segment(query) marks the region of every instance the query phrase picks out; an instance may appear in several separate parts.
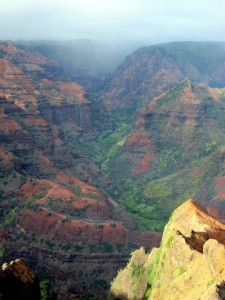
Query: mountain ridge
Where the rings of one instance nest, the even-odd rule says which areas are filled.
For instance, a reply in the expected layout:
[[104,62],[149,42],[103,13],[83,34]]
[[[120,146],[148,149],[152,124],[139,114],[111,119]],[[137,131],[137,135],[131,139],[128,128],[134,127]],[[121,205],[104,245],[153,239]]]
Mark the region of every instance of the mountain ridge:
[[225,62],[225,57],[224,42],[219,43],[207,42],[190,42],[175,42],[173,43],[160,44],[142,48],[135,51],[125,59],[125,60],[118,68],[111,77],[104,90],[102,97],[105,104],[109,109],[115,108],[120,109],[126,109],[131,108],[136,109],[142,102],[146,103],[149,99],[153,98],[174,87],[178,82],[183,80],[187,77],[192,81],[199,83],[201,82],[213,87],[224,87],[225,83],[225,75],[222,67]]

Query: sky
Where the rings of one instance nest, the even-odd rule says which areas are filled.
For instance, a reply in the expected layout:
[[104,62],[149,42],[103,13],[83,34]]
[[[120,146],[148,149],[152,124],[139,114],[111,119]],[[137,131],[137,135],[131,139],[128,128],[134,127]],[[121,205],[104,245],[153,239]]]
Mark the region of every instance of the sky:
[[94,40],[119,43],[124,43],[128,42],[143,45],[173,41],[225,41],[225,27],[225,0],[0,0],[0,40],[15,40],[19,39],[28,40],[46,40],[44,39],[56,40],[95,39]]

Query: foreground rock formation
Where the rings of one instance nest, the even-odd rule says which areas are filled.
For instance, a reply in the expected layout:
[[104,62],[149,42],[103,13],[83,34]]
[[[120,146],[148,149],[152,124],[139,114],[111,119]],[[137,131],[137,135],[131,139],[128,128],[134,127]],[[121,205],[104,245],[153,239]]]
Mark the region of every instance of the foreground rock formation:
[[152,250],[150,254],[146,254],[143,248],[134,252],[126,268],[118,274],[117,278],[113,281],[108,299],[143,299],[166,300],[183,299],[187,300],[202,299],[202,300],[225,299],[225,226],[217,221],[207,213],[207,211],[193,200],[189,200],[176,209],[165,228],[160,248]]
[[41,299],[39,283],[39,280],[36,274],[20,259],[16,259],[15,261],[11,261],[10,264],[4,263],[0,272],[0,299],[9,300],[15,299],[32,300],[37,300]]

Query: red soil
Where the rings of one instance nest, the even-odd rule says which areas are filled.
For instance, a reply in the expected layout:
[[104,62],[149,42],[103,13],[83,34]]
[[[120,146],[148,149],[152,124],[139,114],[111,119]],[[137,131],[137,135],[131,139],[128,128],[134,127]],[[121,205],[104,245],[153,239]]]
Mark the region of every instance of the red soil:
[[48,79],[43,79],[42,78],[41,83],[47,86],[52,86],[55,84],[53,82]]
[[76,100],[81,101],[79,102],[88,101],[85,98],[85,92],[83,87],[77,83],[73,82],[68,82],[66,83],[62,82],[57,82],[57,86],[66,94],[67,94],[76,98]]
[[[148,136],[146,132],[142,129],[140,132],[136,132],[132,134],[129,138],[127,138],[123,145],[124,149],[128,152],[127,155],[130,161],[135,164],[139,163],[140,164],[132,169],[132,173],[135,174],[147,172],[150,168],[150,162],[154,159],[155,147],[151,140]],[[140,161],[140,156],[142,156],[141,160]]]
[[132,171],[134,174],[143,173],[149,171],[150,167],[150,163],[153,159],[155,157],[150,155],[148,156],[147,156],[142,159],[139,167],[135,167]]
[[[36,180],[33,182],[29,182],[25,183],[21,190],[21,196],[27,199],[38,195],[42,195],[41,199],[45,198],[46,199],[61,199],[61,200],[66,202],[70,199],[74,197],[74,193],[70,190],[60,185],[48,180],[40,179],[42,180]],[[43,198],[43,194],[44,192],[45,196]]]
[[84,185],[86,184],[82,181],[76,178],[71,176],[65,172],[61,171],[59,171],[58,173],[57,171],[56,177],[55,175],[57,181],[64,184],[71,184],[80,185]]
[[43,168],[47,168],[45,169],[50,170],[53,166],[53,164],[46,156],[45,157],[41,151],[38,155],[40,162],[40,163],[42,167]]
[[196,176],[200,175],[202,172],[202,170],[198,168],[194,168],[193,170],[192,168],[192,174]]
[[212,199],[217,201],[221,200],[225,200],[225,177],[219,177],[217,178],[216,179],[216,186],[215,184],[214,188],[217,193],[217,195]]
[[58,214],[48,210],[47,208],[43,208],[37,211],[33,211],[28,209],[21,210],[21,217],[18,217],[17,221],[22,230],[23,230],[27,233],[34,233],[38,236],[46,236],[50,239],[55,239],[61,242],[79,242],[98,245],[105,242],[111,245],[121,244],[126,246],[130,240],[138,246],[141,244],[150,247],[158,245],[161,235],[156,233],[151,232],[141,233],[133,231],[130,231],[123,226],[120,222],[114,221],[103,223],[95,223],[79,220],[66,220],[63,215]]
[[69,175],[66,172],[60,171],[56,173],[56,180],[61,183],[64,184],[72,184],[76,185],[80,187],[80,191],[85,195],[91,194],[100,199],[103,200],[104,197],[99,192],[96,187],[92,186],[91,186],[76,178]]
[[25,118],[24,117],[23,122],[29,125],[34,125],[42,127],[44,127],[48,126],[48,124],[44,119],[38,118]]
[[0,131],[6,132],[7,133],[18,132],[18,131],[22,132],[22,129],[20,125],[13,120],[5,118],[1,118],[0,121]]

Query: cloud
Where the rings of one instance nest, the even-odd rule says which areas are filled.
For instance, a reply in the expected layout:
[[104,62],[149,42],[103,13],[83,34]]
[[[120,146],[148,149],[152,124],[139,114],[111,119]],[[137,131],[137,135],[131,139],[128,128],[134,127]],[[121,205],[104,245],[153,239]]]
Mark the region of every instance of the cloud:
[[1,0],[0,23],[0,30],[1,39],[55,39],[59,40],[83,38],[89,38],[101,40],[125,41],[135,42],[145,44],[176,40],[221,40],[225,31],[225,20],[224,16],[225,4],[225,0],[169,0],[90,0],[35,0],[31,1],[23,0]]

